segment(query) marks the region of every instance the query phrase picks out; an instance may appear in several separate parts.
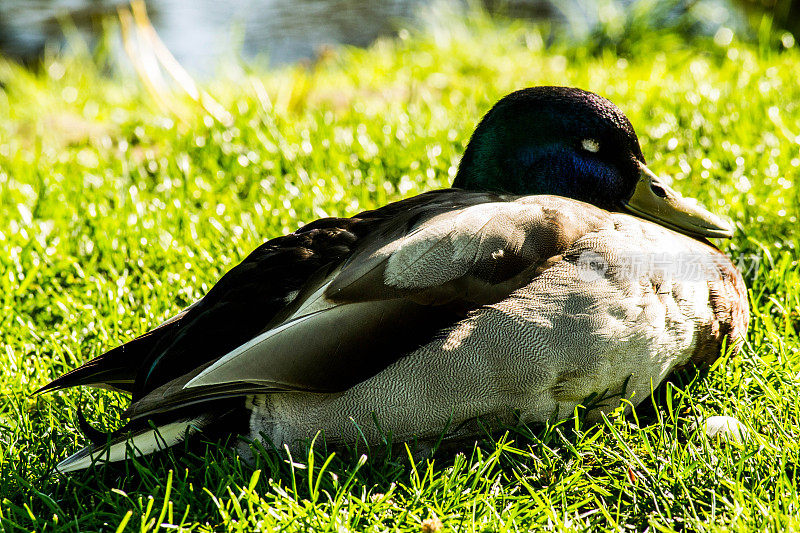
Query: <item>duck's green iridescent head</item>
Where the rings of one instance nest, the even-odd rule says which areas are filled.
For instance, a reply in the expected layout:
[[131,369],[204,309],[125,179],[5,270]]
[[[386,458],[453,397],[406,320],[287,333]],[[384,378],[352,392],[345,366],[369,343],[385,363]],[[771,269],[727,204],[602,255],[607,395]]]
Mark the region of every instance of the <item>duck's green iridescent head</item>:
[[693,201],[682,197],[648,169],[635,132],[627,117],[610,101],[593,93],[576,88],[560,87],[534,87],[514,92],[501,99],[483,118],[473,134],[452,187],[520,194],[554,194],[587,202],[608,210],[625,211],[693,236],[712,237],[729,237],[733,232],[728,224]]

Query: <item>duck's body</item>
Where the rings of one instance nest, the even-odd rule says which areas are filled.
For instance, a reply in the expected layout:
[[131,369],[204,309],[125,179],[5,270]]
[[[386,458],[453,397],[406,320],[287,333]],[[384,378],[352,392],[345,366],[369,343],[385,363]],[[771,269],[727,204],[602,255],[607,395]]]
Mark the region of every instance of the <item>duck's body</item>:
[[[726,257],[707,245],[629,215],[609,213],[577,201],[551,196],[509,198],[447,213],[442,222],[458,224],[458,218],[507,217],[517,221],[519,232],[535,239],[554,226],[562,229],[543,244],[534,242],[531,255],[514,253],[506,231],[480,246],[470,230],[436,242],[436,250],[428,251],[431,240],[400,242],[394,254],[409,254],[425,266],[409,268],[407,259],[400,259],[402,280],[395,283],[408,287],[423,285],[435,274],[439,284],[451,278],[447,273],[471,272],[454,280],[469,279],[478,272],[491,273],[504,260],[521,261],[514,270],[522,273],[506,294],[480,296],[474,301],[460,298],[479,277],[464,284],[454,282],[463,292],[434,297],[468,310],[463,317],[438,329],[417,348],[353,387],[334,393],[285,392],[250,396],[249,438],[267,437],[276,444],[303,442],[322,430],[329,443],[351,443],[363,439],[374,445],[390,434],[395,441],[437,439],[448,428],[470,436],[478,432],[477,419],[510,423],[517,417],[531,423],[569,417],[577,405],[593,395],[598,407],[590,417],[617,406],[621,397],[638,405],[674,368],[716,360],[724,333],[740,338],[747,324],[747,311],[736,304],[745,298],[743,281]],[[312,323],[297,334],[313,336],[319,332]],[[406,298],[427,300],[426,288]],[[323,283],[334,289],[339,279],[334,274]],[[329,296],[323,306],[345,305]],[[678,261],[691,261],[689,268],[675,269]],[[353,325],[339,322],[336,327],[348,329]],[[417,259],[418,246],[427,251]],[[388,255],[387,270],[396,256]],[[459,262],[466,254],[469,267]],[[413,334],[402,327],[399,335]],[[336,353],[328,345],[323,353]]]
[[[200,301],[162,326],[56,380],[48,388],[82,385],[107,386],[132,393],[129,430],[142,454],[179,442],[196,430],[223,424],[224,431],[292,446],[321,432],[330,444],[437,439],[440,435],[473,436],[480,432],[477,420],[541,422],[570,415],[576,406],[591,397],[596,403],[591,415],[616,407],[622,397],[637,405],[675,368],[714,361],[726,336],[735,343],[743,337],[747,322],[747,299],[742,278],[729,259],[711,245],[634,216],[614,212],[574,199],[550,195],[520,196],[452,189],[431,192],[348,218],[319,220],[290,235],[268,241],[232,270]],[[727,231],[697,207],[670,219],[657,203],[654,217],[704,235]],[[88,466],[97,455],[99,442],[62,463],[62,472]],[[639,154],[633,154],[633,179],[623,199],[633,205],[639,191]],[[114,436],[106,460],[125,458],[127,431]],[[641,172],[657,198],[663,198],[661,185]],[[541,169],[544,161],[526,151],[522,159]],[[607,181],[619,164],[614,163],[599,172]],[[492,172],[487,165],[474,175],[483,179]],[[579,171],[606,164],[589,160]],[[455,183],[470,188],[468,175]],[[465,154],[465,162],[477,157],[474,150]]]

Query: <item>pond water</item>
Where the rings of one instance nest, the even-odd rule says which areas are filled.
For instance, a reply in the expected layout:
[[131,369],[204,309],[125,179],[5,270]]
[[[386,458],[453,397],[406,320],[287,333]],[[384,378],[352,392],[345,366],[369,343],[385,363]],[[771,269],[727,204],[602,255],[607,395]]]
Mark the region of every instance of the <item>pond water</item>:
[[[392,34],[402,22],[413,20],[429,2],[422,0],[151,0],[146,3],[149,15],[159,35],[179,61],[192,71],[209,71],[234,50],[249,58],[261,55],[269,57],[270,65],[282,64],[312,57],[324,46],[339,44],[365,46],[379,36]],[[114,15],[117,6],[128,4],[117,0],[0,0],[0,52],[19,59],[30,59],[39,56],[46,42],[60,42],[61,29],[65,20],[74,25],[90,40],[99,28],[98,20],[103,14]],[[503,8],[517,15],[540,17],[559,16],[547,0],[510,0]]]
[[[411,24],[431,8],[432,1],[420,0],[146,0],[149,15],[159,35],[176,58],[193,73],[210,74],[237,53],[248,59],[263,56],[274,66],[313,57],[322,47],[339,44],[365,46],[378,37],[395,33],[400,26]],[[89,43],[100,33],[102,15],[114,16],[117,7],[129,5],[125,0],[0,0],[0,54],[28,61],[40,56],[46,43],[63,43],[61,29],[73,24]],[[703,27],[702,33],[714,32],[722,24],[731,24],[730,0],[699,0],[655,3],[643,0],[434,0],[439,12],[450,10],[454,13],[477,1],[491,12],[500,11],[509,16],[544,19],[561,25],[574,35],[583,36],[597,26],[603,9],[611,8],[619,13],[632,10],[634,5],[657,6],[665,20],[669,20],[669,10],[685,5],[694,11],[695,24]]]

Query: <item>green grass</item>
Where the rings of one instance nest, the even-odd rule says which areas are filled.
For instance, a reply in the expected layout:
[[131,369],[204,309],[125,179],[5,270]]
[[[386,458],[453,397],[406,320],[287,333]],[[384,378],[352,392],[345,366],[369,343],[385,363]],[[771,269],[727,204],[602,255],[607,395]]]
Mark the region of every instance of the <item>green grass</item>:
[[[0,530],[154,530],[175,527],[208,531],[291,530],[419,531],[423,520],[436,516],[449,531],[524,531],[536,525],[561,530],[799,530],[800,500],[796,486],[800,448],[800,269],[797,262],[800,147],[800,53],[733,41],[729,46],[657,34],[626,48],[625,58],[610,49],[546,44],[537,28],[474,16],[376,43],[371,49],[335,51],[314,64],[275,71],[233,71],[206,84],[206,88],[234,117],[232,127],[220,125],[179,95],[161,109],[134,77],[103,75],[103,62],[78,51],[46,60],[39,74],[0,62]],[[593,427],[574,419],[545,428],[519,428],[473,448],[416,464],[404,456],[360,458],[359,452],[328,458],[319,442],[308,458],[265,451],[255,467],[245,465],[224,445],[210,444],[65,477],[50,475],[54,463],[83,445],[75,412],[83,404],[94,425],[112,426],[126,399],[88,389],[35,397],[30,393],[61,373],[147,330],[199,297],[259,243],[321,216],[345,215],[449,184],[475,122],[499,97],[517,88],[540,84],[575,85],[604,94],[621,107],[635,124],[652,170],[675,177],[675,186],[736,222],[738,234],[721,246],[745,266],[753,316],[744,352],[689,383],[669,388],[645,417],[615,416]],[[696,423],[715,413],[736,416],[757,436],[741,447],[705,438]]]

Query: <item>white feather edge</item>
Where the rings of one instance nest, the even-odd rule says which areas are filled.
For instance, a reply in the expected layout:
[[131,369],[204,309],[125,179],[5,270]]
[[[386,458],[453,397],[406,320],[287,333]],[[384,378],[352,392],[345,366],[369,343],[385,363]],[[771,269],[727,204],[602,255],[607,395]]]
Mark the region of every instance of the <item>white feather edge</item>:
[[204,421],[205,417],[197,417],[199,418],[174,422],[143,432],[123,441],[92,451],[87,447],[58,463],[55,468],[58,473],[66,473],[85,469],[96,463],[110,463],[124,460],[129,457],[128,451],[132,450],[135,457],[147,455],[170,447],[181,442],[189,435],[195,433]]
[[258,335],[227,353],[184,385],[184,389],[194,388],[222,383],[213,377],[213,373],[220,368],[227,365],[232,361],[255,346],[291,327],[295,327],[323,311],[336,307],[338,306],[325,298],[325,291],[338,273],[339,269],[332,273],[320,287],[307,297],[299,308],[279,326]]
[[291,327],[296,326],[312,318],[316,313],[322,311],[318,311],[311,314],[300,317],[259,335],[253,338],[249,341],[239,346],[218,360],[184,385],[183,389],[187,389],[229,382],[215,378],[213,374],[222,367],[226,366],[244,353],[273,336]]

